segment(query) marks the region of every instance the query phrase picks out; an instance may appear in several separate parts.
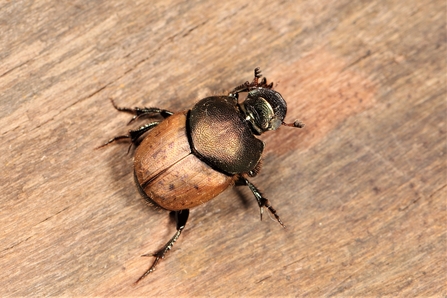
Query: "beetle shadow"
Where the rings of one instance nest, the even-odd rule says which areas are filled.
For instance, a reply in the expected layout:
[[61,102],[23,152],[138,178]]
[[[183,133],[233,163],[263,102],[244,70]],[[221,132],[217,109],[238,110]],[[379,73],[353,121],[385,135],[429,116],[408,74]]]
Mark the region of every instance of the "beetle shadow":
[[233,187],[234,190],[237,195],[242,203],[243,206],[246,210],[250,208],[251,207],[253,203],[252,200],[250,200],[249,196],[246,191],[242,190],[244,189],[244,185],[235,185],[237,186]]
[[[116,142],[115,146],[119,149],[110,150],[109,154],[108,167],[110,173],[109,177],[111,178],[112,184],[122,186],[116,188],[117,195],[124,197],[126,201],[126,205],[134,205],[146,211],[150,216],[154,216],[160,214],[167,216],[167,212],[163,214],[164,209],[158,207],[143,197],[139,192],[136,184],[134,180],[133,167],[133,159],[135,148],[133,146],[128,151],[128,143],[122,142]],[[169,224],[170,226],[172,224],[170,219]],[[123,148],[118,148],[122,146]]]

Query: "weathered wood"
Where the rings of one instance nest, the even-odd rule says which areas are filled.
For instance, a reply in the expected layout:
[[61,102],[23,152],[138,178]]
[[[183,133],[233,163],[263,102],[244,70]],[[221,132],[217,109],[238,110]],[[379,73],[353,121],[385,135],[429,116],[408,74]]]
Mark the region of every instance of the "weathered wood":
[[[5,1],[0,4],[0,166],[0,232],[0,296],[73,295],[126,296],[194,296],[323,296],[446,296],[446,286],[446,8],[445,1],[177,1]],[[260,222],[256,201],[245,187],[227,190],[216,199],[191,211],[189,223],[178,242],[153,274],[134,287],[133,283],[149,266],[152,260],[139,255],[157,250],[176,230],[166,211],[150,209],[139,195],[132,178],[132,160],[124,143],[97,150],[93,149],[111,137],[127,131],[128,115],[116,112],[108,100],[110,96],[121,106],[154,106],[176,111],[187,109],[203,96],[221,94],[251,78],[253,67],[260,66],[288,102],[288,120],[301,119],[307,126],[302,130],[284,127],[263,137],[266,145],[262,172],[251,181],[264,191],[288,228],[284,230],[267,216]]]

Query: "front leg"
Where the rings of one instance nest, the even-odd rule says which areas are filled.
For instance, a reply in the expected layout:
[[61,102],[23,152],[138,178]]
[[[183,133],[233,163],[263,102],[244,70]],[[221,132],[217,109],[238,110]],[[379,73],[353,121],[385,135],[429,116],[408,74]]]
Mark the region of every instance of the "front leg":
[[285,228],[285,226],[278,215],[276,211],[272,206],[268,200],[268,199],[264,198],[259,190],[250,182],[245,178],[241,176],[240,176],[238,180],[236,181],[236,185],[244,185],[248,186],[254,195],[257,200],[258,204],[260,208],[260,212],[261,220],[262,220],[263,211],[263,207],[266,207],[275,218],[282,227]]
[[251,83],[247,81],[243,84],[238,86],[232,90],[229,94],[229,96],[235,97],[236,99],[238,98],[238,94],[244,92],[248,92],[252,90],[257,88],[261,88],[272,89],[273,85],[273,83],[267,84],[267,80],[264,76],[261,81],[260,83],[259,80],[262,76],[261,71],[259,67],[258,67],[254,69],[254,77],[252,82]]

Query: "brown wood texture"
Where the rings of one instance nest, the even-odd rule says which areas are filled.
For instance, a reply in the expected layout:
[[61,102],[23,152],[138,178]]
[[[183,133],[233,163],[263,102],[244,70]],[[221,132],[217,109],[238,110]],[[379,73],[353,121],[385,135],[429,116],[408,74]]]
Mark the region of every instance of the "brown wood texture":
[[[254,296],[446,296],[446,1],[346,1],[180,1],[41,1],[0,1],[0,188],[0,297],[9,296]],[[306,123],[305,129],[284,128],[264,135],[266,146],[261,174],[252,179],[277,210],[287,227],[283,229],[266,215],[261,223],[255,198],[246,187],[231,188],[209,203],[191,210],[190,219],[182,236],[155,272],[136,286],[132,284],[149,266],[152,259],[139,256],[160,248],[176,230],[167,212],[148,207],[133,184],[132,155],[126,155],[128,146],[122,143],[99,150],[93,149],[111,137],[126,132],[129,115],[115,111],[107,98],[114,98],[119,106],[154,106],[176,111],[186,110],[204,96],[222,94],[249,79],[257,65],[288,102],[288,122],[299,119]]]

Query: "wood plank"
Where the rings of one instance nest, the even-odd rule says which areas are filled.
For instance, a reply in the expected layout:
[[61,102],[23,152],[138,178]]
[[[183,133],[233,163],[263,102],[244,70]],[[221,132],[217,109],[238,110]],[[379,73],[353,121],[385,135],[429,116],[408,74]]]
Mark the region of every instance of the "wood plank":
[[[0,3],[0,144],[1,148],[0,247],[0,296],[70,295],[75,296],[200,296],[384,296],[446,296],[446,286],[446,46],[446,1],[256,1],[122,1],[78,1],[72,3],[49,1],[5,1]],[[176,230],[167,212],[148,207],[133,184],[131,155],[127,155],[127,145],[121,144],[98,150],[93,149],[114,135],[127,132],[128,115],[117,113],[107,99],[113,97],[120,106],[154,106],[176,111],[186,110],[204,96],[222,94],[249,79],[257,65],[288,102],[288,120],[301,119],[307,126],[303,129],[284,128],[261,137],[266,143],[262,172],[251,181],[265,193],[287,226],[285,230],[267,216],[260,222],[257,204],[247,188],[230,189],[208,203],[191,210],[190,219],[180,239],[156,271],[136,286],[132,283],[148,268],[152,259],[139,256],[158,249]]]

